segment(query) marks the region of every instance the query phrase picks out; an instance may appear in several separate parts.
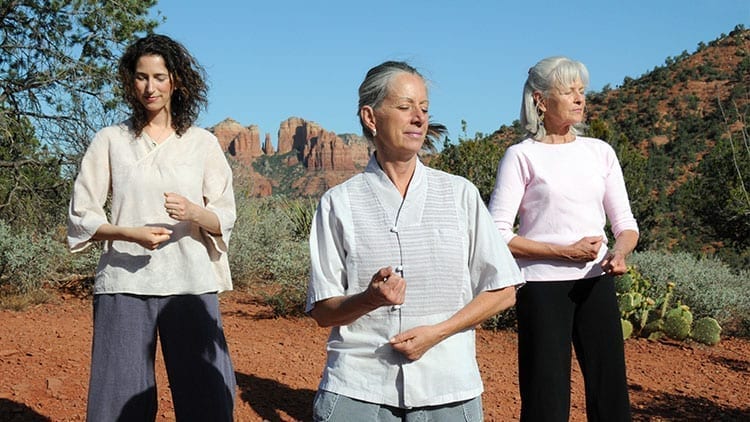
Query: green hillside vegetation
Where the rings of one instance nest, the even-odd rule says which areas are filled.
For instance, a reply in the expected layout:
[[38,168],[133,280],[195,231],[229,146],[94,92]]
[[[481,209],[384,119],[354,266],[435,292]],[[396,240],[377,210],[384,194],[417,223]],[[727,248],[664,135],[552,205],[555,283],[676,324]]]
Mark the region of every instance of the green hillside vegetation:
[[[739,25],[729,34],[673,58],[637,79],[625,78],[621,86],[589,93],[589,133],[612,144],[621,160],[635,214],[642,230],[642,239],[632,260],[633,270],[652,287],[642,293],[659,298],[668,283],[674,283],[672,302],[689,306],[695,318],[714,317],[727,335],[750,335],[750,301],[747,294],[750,263],[750,143],[746,126],[750,105],[750,31]],[[116,9],[89,2],[57,3],[28,1],[19,7],[1,11],[0,103],[0,306],[20,309],[32,302],[51,300],[50,287],[89,296],[99,252],[97,245],[80,254],[70,254],[65,244],[65,219],[70,190],[80,157],[95,130],[122,117],[123,106],[116,101],[112,64],[120,49],[133,38],[155,28],[158,23],[147,18],[152,2],[122,1]],[[238,217],[230,248],[230,263],[236,288],[261,292],[279,316],[301,314],[309,268],[308,231],[317,200],[280,195],[261,199],[250,197],[246,179],[236,179]],[[442,152],[426,159],[430,165],[466,177],[475,183],[486,201],[494,184],[496,166],[506,148],[524,135],[515,121],[488,135],[461,136],[456,143],[446,139]],[[253,163],[256,171],[282,181],[279,186],[291,186],[305,169],[285,167],[283,156],[265,158]],[[490,322],[489,327],[513,327],[512,311]]]

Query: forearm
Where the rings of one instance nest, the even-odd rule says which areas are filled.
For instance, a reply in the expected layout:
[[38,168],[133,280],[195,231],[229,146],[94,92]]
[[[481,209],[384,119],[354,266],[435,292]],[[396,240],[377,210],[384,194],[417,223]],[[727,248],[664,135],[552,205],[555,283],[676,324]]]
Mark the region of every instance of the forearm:
[[508,243],[508,247],[515,258],[534,259],[570,259],[570,253],[567,251],[568,247],[564,245],[557,245],[549,243],[536,241],[520,236],[516,236]]
[[213,212],[204,207],[194,204],[193,203],[194,208],[193,217],[191,221],[210,233],[217,235],[221,235],[221,224],[217,215]]
[[623,230],[620,234],[616,239],[612,251],[620,252],[625,256],[629,255],[635,248],[637,244],[639,237],[639,232],[632,230]]
[[349,296],[340,296],[327,299],[317,302],[314,307],[310,312],[310,316],[322,327],[342,326],[350,324],[362,316],[380,307],[370,301],[365,292]]
[[447,320],[440,323],[436,326],[442,340],[454,334],[476,326],[492,316],[511,307],[515,304],[515,287],[511,286],[501,289],[481,292],[468,304]]
[[122,241],[135,241],[135,239],[132,227],[126,227],[109,224],[102,224],[92,237],[92,240],[101,241],[117,240]]

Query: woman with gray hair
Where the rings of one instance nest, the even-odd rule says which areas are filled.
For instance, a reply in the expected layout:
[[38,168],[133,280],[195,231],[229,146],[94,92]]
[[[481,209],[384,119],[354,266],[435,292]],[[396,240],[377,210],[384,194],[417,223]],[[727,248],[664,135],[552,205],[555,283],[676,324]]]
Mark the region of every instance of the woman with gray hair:
[[320,326],[332,327],[327,346],[327,361],[314,403],[314,421],[400,421],[404,420],[483,421],[481,395],[483,388],[475,355],[474,327],[489,317],[513,305],[516,286],[523,284],[520,271],[496,230],[476,188],[465,179],[423,166],[417,153],[425,147],[426,139],[441,133],[441,127],[429,124],[427,88],[424,79],[412,66],[402,62],[386,62],[371,69],[361,85],[358,113],[364,134],[376,148],[364,172],[329,190],[321,198],[312,226],[310,238],[311,273],[306,310]]
[[[521,123],[528,133],[527,138],[508,148],[499,165],[495,187],[488,207],[505,242],[516,259],[527,283],[517,294],[519,349],[519,383],[522,403],[521,421],[567,421],[569,417],[570,393],[571,343],[574,347],[584,378],[588,421],[628,421],[630,417],[622,334],[613,278],[627,270],[625,258],[635,249],[639,235],[637,224],[632,214],[621,168],[613,148],[602,140],[581,136],[580,131],[584,116],[585,100],[584,89],[588,82],[588,71],[583,64],[564,57],[552,57],[542,60],[530,69],[523,93]],[[608,218],[615,241],[611,249],[604,229]],[[513,231],[517,215],[520,219],[517,233]]]

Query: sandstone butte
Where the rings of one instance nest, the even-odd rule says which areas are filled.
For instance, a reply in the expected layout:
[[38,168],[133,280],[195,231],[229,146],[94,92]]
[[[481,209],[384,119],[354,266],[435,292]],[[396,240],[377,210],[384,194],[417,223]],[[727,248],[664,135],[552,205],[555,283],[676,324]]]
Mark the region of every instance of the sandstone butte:
[[277,146],[275,150],[269,133],[265,133],[262,144],[260,131],[257,125],[244,126],[235,120],[228,118],[208,129],[216,136],[222,148],[235,162],[235,178],[248,178],[251,196],[268,196],[279,190],[281,181],[272,179],[257,172],[252,163],[261,157],[283,156],[282,164],[290,167],[301,165],[305,170],[304,175],[282,190],[291,191],[302,196],[313,196],[318,195],[362,170],[367,163],[370,153],[370,148],[367,141],[359,135],[347,134],[338,135],[325,129],[315,122],[296,117],[290,117],[279,125]]

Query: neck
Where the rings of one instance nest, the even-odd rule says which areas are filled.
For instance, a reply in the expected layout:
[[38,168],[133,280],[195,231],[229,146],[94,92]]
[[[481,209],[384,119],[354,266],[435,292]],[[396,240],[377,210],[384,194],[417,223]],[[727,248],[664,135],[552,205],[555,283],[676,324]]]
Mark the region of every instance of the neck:
[[402,197],[405,197],[407,190],[416,168],[417,160],[416,155],[405,161],[388,160],[381,158],[376,152],[376,159],[381,168],[386,174],[398,190]]
[[541,141],[547,143],[556,144],[572,142],[575,138],[575,136],[571,130],[571,126],[553,127],[548,127],[545,124],[545,135]]
[[144,130],[155,143],[160,143],[169,137],[173,130],[171,123],[171,120],[168,115],[158,114],[149,120]]

